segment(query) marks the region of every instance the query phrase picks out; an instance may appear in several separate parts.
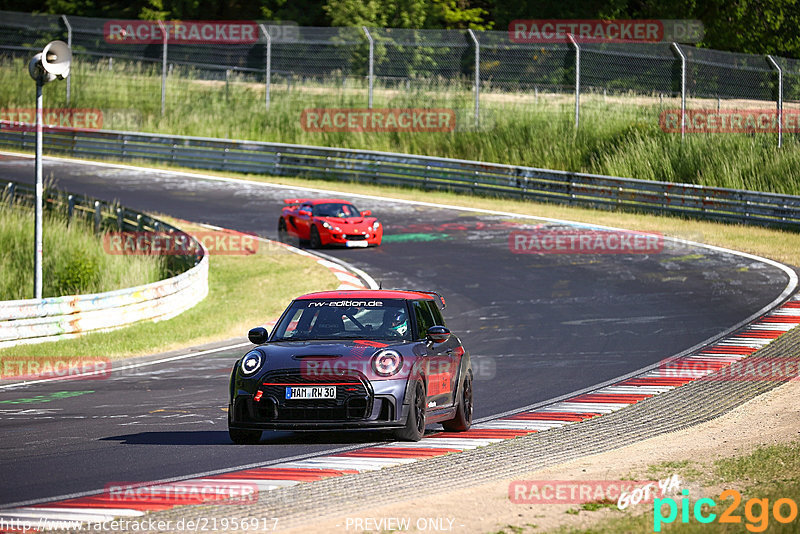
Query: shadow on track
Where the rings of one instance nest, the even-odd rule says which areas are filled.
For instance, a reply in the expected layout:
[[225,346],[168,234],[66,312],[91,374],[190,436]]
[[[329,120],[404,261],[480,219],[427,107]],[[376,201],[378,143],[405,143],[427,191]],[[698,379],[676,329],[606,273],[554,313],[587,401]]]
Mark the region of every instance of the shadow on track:
[[[391,436],[374,431],[370,432],[361,431],[345,432],[313,432],[297,433],[264,431],[260,445],[334,445],[367,444],[379,441],[391,441]],[[114,441],[127,445],[234,445],[230,439],[227,431],[170,431],[166,432],[145,432],[105,437],[99,441]]]

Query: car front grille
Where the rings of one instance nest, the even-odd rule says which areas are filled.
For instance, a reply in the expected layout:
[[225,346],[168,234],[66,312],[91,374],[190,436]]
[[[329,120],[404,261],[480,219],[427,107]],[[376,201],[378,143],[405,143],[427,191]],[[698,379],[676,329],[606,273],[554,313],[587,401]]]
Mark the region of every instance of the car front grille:
[[360,241],[367,240],[367,236],[366,236],[362,234],[347,234],[344,236],[346,240],[353,241]]
[[[259,388],[263,393],[260,401],[256,402],[250,399],[249,416],[256,422],[329,422],[365,419],[371,414],[373,392],[368,380],[359,373],[355,371],[334,375],[304,376],[301,372],[293,370],[283,370],[269,372],[263,379]],[[309,386],[312,385],[331,385],[336,387],[336,399],[286,399],[285,395],[287,386]]]

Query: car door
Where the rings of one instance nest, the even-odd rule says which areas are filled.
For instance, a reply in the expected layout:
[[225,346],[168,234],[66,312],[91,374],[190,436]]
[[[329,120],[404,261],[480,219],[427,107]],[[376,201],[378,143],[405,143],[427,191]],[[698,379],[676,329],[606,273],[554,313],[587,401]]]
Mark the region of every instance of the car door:
[[[429,409],[433,409],[452,405],[454,397],[454,376],[457,376],[457,370],[452,367],[453,353],[451,341],[433,344],[426,343],[427,357],[426,367],[427,375],[427,404]],[[417,332],[417,339],[424,340],[430,327],[437,325],[435,316],[431,308],[433,301],[423,300],[416,300],[411,303],[415,315]]]
[[313,219],[313,206],[309,203],[302,203],[299,207],[294,220],[299,240],[308,240],[310,237],[310,230]]

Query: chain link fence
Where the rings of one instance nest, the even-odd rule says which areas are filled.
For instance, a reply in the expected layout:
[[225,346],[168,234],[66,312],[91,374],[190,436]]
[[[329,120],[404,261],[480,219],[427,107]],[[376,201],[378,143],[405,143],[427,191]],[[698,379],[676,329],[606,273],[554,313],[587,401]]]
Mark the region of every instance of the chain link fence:
[[279,94],[284,110],[294,101],[308,106],[413,107],[454,106],[479,121],[491,115],[486,102],[503,103],[517,99],[547,97],[572,113],[573,101],[576,128],[588,98],[614,99],[634,109],[642,106],[691,108],[772,109],[800,109],[800,60],[725,52],[671,43],[514,43],[506,31],[416,30],[391,28],[307,27],[271,22],[259,23],[253,42],[195,44],[163,39],[144,43],[109,39],[108,20],[73,16],[39,15],[0,11],[0,62],[28,60],[48,42],[59,38],[71,44],[75,60],[68,84],[52,84],[44,90],[49,102],[68,107],[90,106],[104,110],[105,127],[124,127],[126,117],[159,113],[168,117],[172,111],[191,102],[193,106],[233,106],[268,118]]

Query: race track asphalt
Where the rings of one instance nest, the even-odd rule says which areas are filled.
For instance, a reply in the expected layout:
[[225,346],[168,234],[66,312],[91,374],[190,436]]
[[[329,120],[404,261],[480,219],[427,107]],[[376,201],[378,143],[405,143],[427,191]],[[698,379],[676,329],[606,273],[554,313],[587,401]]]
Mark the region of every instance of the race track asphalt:
[[[470,351],[476,368],[475,417],[485,417],[563,395],[650,365],[708,339],[744,319],[779,296],[789,279],[781,269],[740,256],[691,245],[664,242],[663,250],[645,254],[520,254],[510,251],[509,233],[534,228],[538,221],[374,199],[351,198],[361,210],[369,209],[385,223],[385,244],[375,249],[332,249],[325,252],[361,268],[386,287],[439,290],[447,299],[446,319]],[[70,381],[0,390],[0,463],[4,479],[0,489],[0,506],[98,489],[112,483],[156,480],[273,461],[382,439],[374,434],[354,433],[313,434],[265,433],[259,446],[235,446],[227,438],[225,411],[229,367],[243,352],[240,348],[116,374],[105,380]],[[274,237],[283,198],[327,195],[252,183],[216,181],[158,171],[106,167],[46,159],[45,176],[52,175],[62,190],[118,201],[130,208]],[[5,156],[0,157],[0,178],[32,183],[33,164],[31,159]]]

